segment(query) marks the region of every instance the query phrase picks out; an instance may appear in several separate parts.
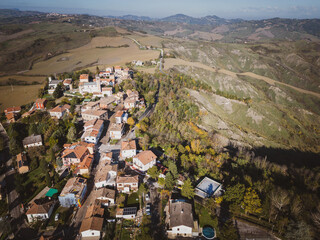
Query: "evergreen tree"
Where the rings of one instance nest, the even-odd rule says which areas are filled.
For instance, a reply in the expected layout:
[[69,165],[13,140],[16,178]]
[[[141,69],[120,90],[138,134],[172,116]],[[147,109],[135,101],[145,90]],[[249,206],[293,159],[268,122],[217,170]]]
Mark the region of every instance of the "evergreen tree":
[[147,173],[149,173],[147,174],[151,176],[150,177],[156,180],[159,176],[160,172],[157,167],[158,166],[153,166],[152,168],[148,169]]
[[192,199],[194,195],[194,189],[193,187],[190,179],[187,179],[182,186],[181,193],[181,195],[190,199]]
[[59,98],[63,96],[63,87],[62,83],[59,83],[56,88],[54,92],[53,91],[53,96],[55,99]]
[[165,188],[169,190],[170,191],[172,191],[175,185],[175,181],[171,173],[170,172],[166,174],[165,183]]
[[72,142],[76,140],[77,134],[76,128],[73,126],[71,127],[70,127],[68,131],[67,138],[69,141],[70,142]]
[[51,187],[52,184],[50,175],[48,171],[47,170],[45,178],[46,184],[48,187]]

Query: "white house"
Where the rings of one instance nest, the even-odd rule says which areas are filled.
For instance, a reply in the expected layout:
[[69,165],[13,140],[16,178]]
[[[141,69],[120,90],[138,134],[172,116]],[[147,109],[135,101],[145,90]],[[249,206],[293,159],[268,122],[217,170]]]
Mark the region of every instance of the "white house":
[[81,74],[80,77],[80,83],[85,82],[89,82],[89,74]]
[[80,82],[79,85],[79,91],[81,94],[88,93],[95,93],[95,92],[99,93],[103,92],[101,90],[101,82],[99,76],[98,78],[97,76],[96,81],[90,82]]
[[102,230],[103,222],[103,218],[97,217],[91,217],[83,220],[81,224],[80,231],[82,238],[83,239],[87,239],[87,238],[91,240],[94,239],[100,239]]
[[107,162],[102,162],[98,165],[97,170],[97,171],[95,175],[95,186],[96,188],[100,188],[108,186],[110,186],[112,187],[116,185],[117,169],[117,164],[110,164]]
[[32,134],[32,135],[27,137],[23,139],[23,144],[24,148],[34,147],[41,146],[42,146],[42,140],[41,135],[36,135]]
[[53,117],[57,117],[55,118],[60,119],[67,113],[69,113],[70,107],[70,105],[66,104],[62,106],[59,105],[49,111],[50,116]]
[[[178,236],[183,237],[188,237],[197,236],[198,234],[198,229],[196,220],[194,223],[194,221],[192,211],[192,206],[190,203],[179,201],[174,201],[170,200],[169,207],[169,228],[167,231],[169,239],[170,238],[174,238]],[[195,233],[193,230],[195,227]]]
[[143,172],[147,171],[149,168],[153,167],[156,163],[156,156],[151,150],[147,150],[147,151],[140,152],[140,153],[133,157],[133,167]]
[[124,124],[121,123],[121,124],[112,123],[110,126],[109,130],[110,134],[110,138],[113,139],[121,139],[122,136],[124,132]]
[[122,116],[123,116],[124,111],[117,111],[115,115],[115,119],[117,124],[121,124],[123,120]]
[[87,110],[81,113],[81,114],[84,121],[89,121],[95,119],[103,119],[108,115],[108,111],[106,110]]
[[130,158],[136,156],[136,142],[135,140],[131,140],[129,141],[123,141],[121,144],[121,158],[123,159]]
[[103,96],[111,96],[112,94],[112,87],[104,87],[103,89],[102,87],[102,92]]
[[58,84],[63,82],[63,80],[52,80],[48,79],[50,80],[48,86],[48,92],[49,94],[53,94],[53,93],[58,85]]
[[129,207],[125,208],[118,208],[116,212],[116,218],[130,219],[134,219],[136,217],[137,213],[137,208],[135,207]]
[[81,140],[86,142],[88,143],[92,143],[97,144],[99,140],[102,133],[104,124],[103,120],[96,120],[98,119],[94,120],[93,119],[94,123],[91,128],[91,126],[86,126],[85,131],[81,137]]
[[139,179],[137,175],[135,176],[117,176],[116,182],[117,184],[117,188],[118,192],[128,193],[131,191],[136,192],[138,189]]
[[101,188],[97,190],[96,195],[98,200],[108,201],[107,202],[107,206],[110,206],[115,204],[115,201],[116,191],[112,189],[105,188]]
[[38,199],[34,201],[31,206],[26,213],[29,224],[30,223],[35,222],[33,221],[44,220],[49,219],[52,213],[55,203],[54,201],[48,201],[44,199]]

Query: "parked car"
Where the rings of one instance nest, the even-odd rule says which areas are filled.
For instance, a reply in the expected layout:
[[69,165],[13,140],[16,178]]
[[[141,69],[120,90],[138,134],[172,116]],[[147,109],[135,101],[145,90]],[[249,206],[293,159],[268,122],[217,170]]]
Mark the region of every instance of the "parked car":
[[151,215],[151,205],[149,202],[146,206],[146,215]]
[[145,199],[146,201],[150,201],[150,197],[148,192],[145,197]]
[[55,221],[58,221],[59,219],[59,214],[58,212],[55,216]]

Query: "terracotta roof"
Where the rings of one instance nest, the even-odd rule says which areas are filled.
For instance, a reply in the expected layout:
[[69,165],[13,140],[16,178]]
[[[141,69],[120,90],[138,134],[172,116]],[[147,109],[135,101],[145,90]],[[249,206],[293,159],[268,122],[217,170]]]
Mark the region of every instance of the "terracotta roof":
[[40,99],[42,98],[38,99],[37,99],[35,103],[38,104],[43,104],[48,100],[44,99]]
[[68,84],[68,85],[72,83],[72,79],[70,77],[69,79],[65,79],[63,82],[64,84]]
[[58,112],[62,113],[63,112],[70,109],[70,105],[66,104],[62,106],[59,105],[54,108],[49,111],[51,112]]
[[15,119],[15,114],[12,112],[9,113],[8,114],[7,112],[6,117],[9,121],[13,119],[14,121]]
[[132,140],[128,141],[123,141],[121,144],[121,150],[129,150],[136,149],[136,142],[135,140]]
[[101,91],[112,91],[112,87],[105,87],[101,89],[103,90]]
[[92,154],[90,154],[86,156],[83,161],[79,163],[78,167],[81,169],[89,169],[94,159],[94,155]]
[[87,128],[94,125],[97,120],[98,119],[95,119],[87,121],[84,125],[84,128]]
[[89,74],[81,74],[80,77],[80,79],[88,79],[89,78]]
[[124,124],[120,123],[122,124],[111,123],[111,125],[109,129],[110,133],[112,131],[122,131]]
[[121,117],[123,115],[124,111],[117,111],[115,115],[115,117]]
[[158,157],[150,150],[148,150],[146,151],[140,152],[140,153],[133,157],[134,158],[138,158],[140,161],[141,162],[145,165],[149,163]]
[[91,230],[102,231],[103,219],[104,218],[96,217],[91,217],[83,220],[80,228],[80,232],[85,232],[83,231]]
[[136,176],[117,176],[117,183],[138,183],[139,179],[138,180],[138,175],[134,175]]
[[98,205],[93,204],[89,206],[86,212],[85,218],[98,217],[103,217],[104,213],[104,208],[102,208],[102,207]]
[[55,202],[51,201],[41,204],[37,204],[36,202],[37,201],[33,202],[30,208],[26,213],[27,215],[32,214],[44,214],[48,213],[50,209],[54,203]]
[[105,188],[101,188],[96,191],[96,196],[98,197],[102,197],[111,199],[115,199],[116,193],[116,191],[112,189]]
[[4,111],[6,114],[12,112],[20,112],[21,111],[21,107],[19,106],[17,107],[10,107],[4,110]]
[[81,114],[93,115],[96,116],[100,116],[107,113],[107,111],[101,110],[92,110],[90,109],[85,111]]
[[74,148],[70,148],[66,149],[62,152],[62,158],[77,158],[79,159],[83,157],[83,155],[87,154],[88,149],[87,148],[87,147],[79,145],[75,146]]

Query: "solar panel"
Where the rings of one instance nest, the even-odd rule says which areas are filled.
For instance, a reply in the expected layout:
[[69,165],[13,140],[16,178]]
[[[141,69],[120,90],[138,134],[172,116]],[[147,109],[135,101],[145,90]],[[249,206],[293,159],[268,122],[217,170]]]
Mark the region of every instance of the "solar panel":
[[124,208],[123,213],[123,215],[129,215],[136,214],[137,210],[137,208],[135,207],[130,207],[128,208]]

